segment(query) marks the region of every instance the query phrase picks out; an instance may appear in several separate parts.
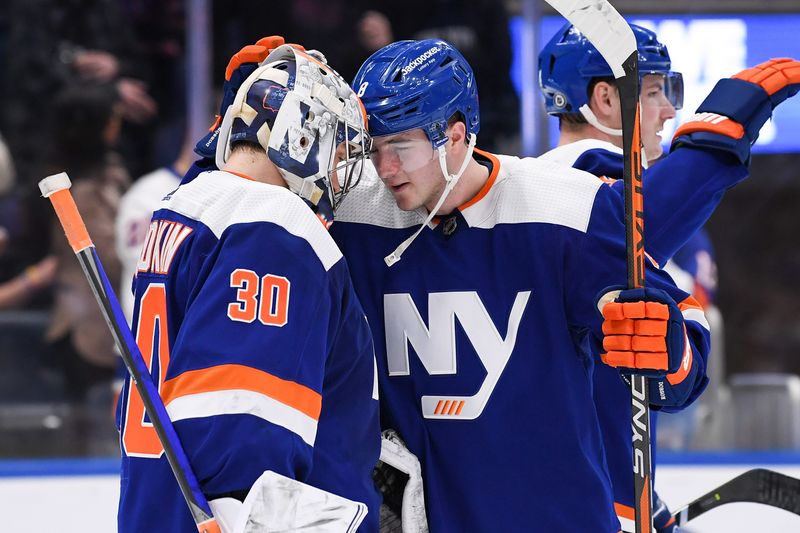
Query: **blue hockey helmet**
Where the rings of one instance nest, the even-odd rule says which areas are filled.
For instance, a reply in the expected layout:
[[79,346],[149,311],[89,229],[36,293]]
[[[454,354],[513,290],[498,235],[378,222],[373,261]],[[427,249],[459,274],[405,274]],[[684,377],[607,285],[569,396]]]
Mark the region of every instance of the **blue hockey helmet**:
[[[363,163],[370,149],[370,138],[366,131],[366,120],[360,100],[340,75],[316,57],[290,45],[282,45],[274,50],[243,82],[232,103],[227,109],[220,127],[216,150],[216,164],[221,168],[226,163],[235,143],[245,141],[261,146],[280,172],[290,190],[305,199],[315,212],[327,222],[333,221],[333,212],[349,189],[357,184],[363,170]],[[330,183],[335,178],[339,183]]]
[[460,52],[447,42],[439,39],[399,41],[386,46],[370,56],[360,68],[353,81],[353,87],[364,104],[368,117],[370,133],[373,137],[399,133],[418,128],[423,129],[436,149],[447,141],[446,131],[448,120],[459,111],[466,122],[467,133],[477,135],[480,126],[477,87],[472,69]]
[[[588,90],[593,79],[601,77],[613,77],[612,70],[598,51],[583,34],[570,24],[565,24],[543,48],[539,55],[539,84],[545,99],[545,106],[548,114],[571,114],[578,113],[580,108],[588,103]],[[634,24],[631,25],[637,43],[640,79],[649,74],[658,74],[664,76],[665,84],[665,95],[675,109],[681,109],[683,102],[683,82],[681,73],[671,71],[671,61],[666,46],[659,42],[655,32]]]

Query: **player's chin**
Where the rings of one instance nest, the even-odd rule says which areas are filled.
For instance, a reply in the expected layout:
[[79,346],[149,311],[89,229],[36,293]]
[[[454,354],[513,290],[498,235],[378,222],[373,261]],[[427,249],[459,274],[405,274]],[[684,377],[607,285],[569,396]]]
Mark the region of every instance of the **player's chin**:
[[653,140],[650,142],[645,144],[645,148],[646,154],[648,160],[653,161],[657,159],[663,155],[663,147],[661,143],[662,140],[660,136],[655,135]]
[[406,191],[400,192],[391,191],[393,192],[394,199],[399,209],[406,211],[411,211],[419,208],[422,205]]

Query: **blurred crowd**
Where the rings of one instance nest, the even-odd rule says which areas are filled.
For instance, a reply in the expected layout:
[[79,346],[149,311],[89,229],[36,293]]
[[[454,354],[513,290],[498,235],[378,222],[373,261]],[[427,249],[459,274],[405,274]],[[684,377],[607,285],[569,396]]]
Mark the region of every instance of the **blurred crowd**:
[[[183,0],[6,0],[0,12],[0,165],[0,369],[0,427],[8,422],[2,406],[17,399],[57,401],[96,409],[104,427],[112,408],[114,379],[125,374],[95,300],[47,202],[41,199],[36,183],[49,174],[67,171],[73,182],[73,193],[107,272],[123,302],[149,219],[149,205],[138,205],[129,190],[148,190],[156,197],[173,188],[192,161],[194,141],[187,133],[187,90],[194,82],[186,67],[187,3]],[[369,54],[395,40],[440,37],[454,44],[473,66],[480,94],[481,122],[478,146],[488,151],[518,152],[519,102],[509,75],[512,55],[507,6],[520,6],[511,0],[386,0],[377,4],[363,0],[219,0],[211,2],[212,80],[219,91],[228,59],[242,46],[271,34],[323,52],[330,63],[349,81]],[[765,163],[756,157],[752,174],[765,176],[760,183],[746,183],[734,192],[711,221],[710,228],[724,266],[720,303],[729,331],[743,342],[729,343],[731,370],[785,371],[800,368],[793,351],[798,345],[798,298],[784,288],[794,281],[798,263],[795,252],[777,257],[766,248],[796,238],[797,223],[791,203],[800,197],[794,176],[797,166],[789,162]],[[757,255],[776,258],[771,263],[742,260],[741,248],[758,250]],[[763,216],[778,195],[783,203],[779,216]],[[57,393],[47,396],[33,394],[39,382]],[[741,303],[753,301],[764,311],[753,324],[753,308]],[[44,322],[28,332],[30,315]],[[772,358],[752,357],[766,349],[776,356]],[[774,220],[766,230],[755,221]],[[755,271],[761,283],[747,281]],[[209,110],[209,125],[216,109]]]
[[[128,214],[119,220],[120,206],[130,188],[173,188],[192,161],[193,139],[187,139],[186,90],[193,80],[186,68],[187,2],[179,0],[8,0],[0,14],[0,71],[4,72],[0,91],[0,314],[35,311],[47,318],[37,356],[65,401],[78,406],[103,401],[111,410],[114,376],[125,375],[90,289],[50,207],[39,195],[37,182],[45,176],[66,170],[73,182],[72,192],[112,283],[119,288],[124,303],[137,249],[149,222],[149,208],[128,200]],[[379,4],[342,0],[212,1],[212,78],[220,90],[227,59],[242,46],[266,35],[279,34],[306,47],[321,50],[346,79],[352,79],[362,62],[373,52],[396,39],[439,37],[454,43],[474,66],[481,95],[482,123],[479,145],[490,150],[513,143],[518,129],[518,102],[509,77],[511,57],[507,12],[492,0],[392,0]],[[7,338],[0,351],[33,350],[22,336],[17,344]],[[12,317],[2,335],[14,335],[15,321]],[[13,354],[0,355],[7,365]]]

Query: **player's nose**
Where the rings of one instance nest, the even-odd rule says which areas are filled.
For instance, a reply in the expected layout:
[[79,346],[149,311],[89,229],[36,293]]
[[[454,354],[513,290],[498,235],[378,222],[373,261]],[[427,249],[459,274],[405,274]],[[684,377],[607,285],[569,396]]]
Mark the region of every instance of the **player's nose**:
[[677,113],[675,108],[670,101],[665,99],[665,105],[661,107],[661,118],[665,121],[671,119],[675,117]]
[[381,154],[375,153],[372,158],[373,163],[380,178],[384,180],[387,180],[395,176],[399,171],[401,167],[399,159],[397,156],[393,156],[389,154]]

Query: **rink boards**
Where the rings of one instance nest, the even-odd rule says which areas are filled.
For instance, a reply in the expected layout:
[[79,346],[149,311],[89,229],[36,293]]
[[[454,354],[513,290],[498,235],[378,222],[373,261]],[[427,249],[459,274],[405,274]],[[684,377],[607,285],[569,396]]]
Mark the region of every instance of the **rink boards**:
[[[71,460],[0,460],[0,500],[5,530],[21,533],[37,533],[57,530],[62,533],[103,533],[116,530],[116,508],[119,491],[118,461],[114,459]],[[800,478],[800,453],[754,453],[674,454],[658,453],[657,490],[672,509],[679,507],[746,470],[757,466],[770,468]],[[800,516],[754,504],[731,504],[699,517],[691,523],[690,533],[751,533],[755,531],[785,532],[800,531]]]

